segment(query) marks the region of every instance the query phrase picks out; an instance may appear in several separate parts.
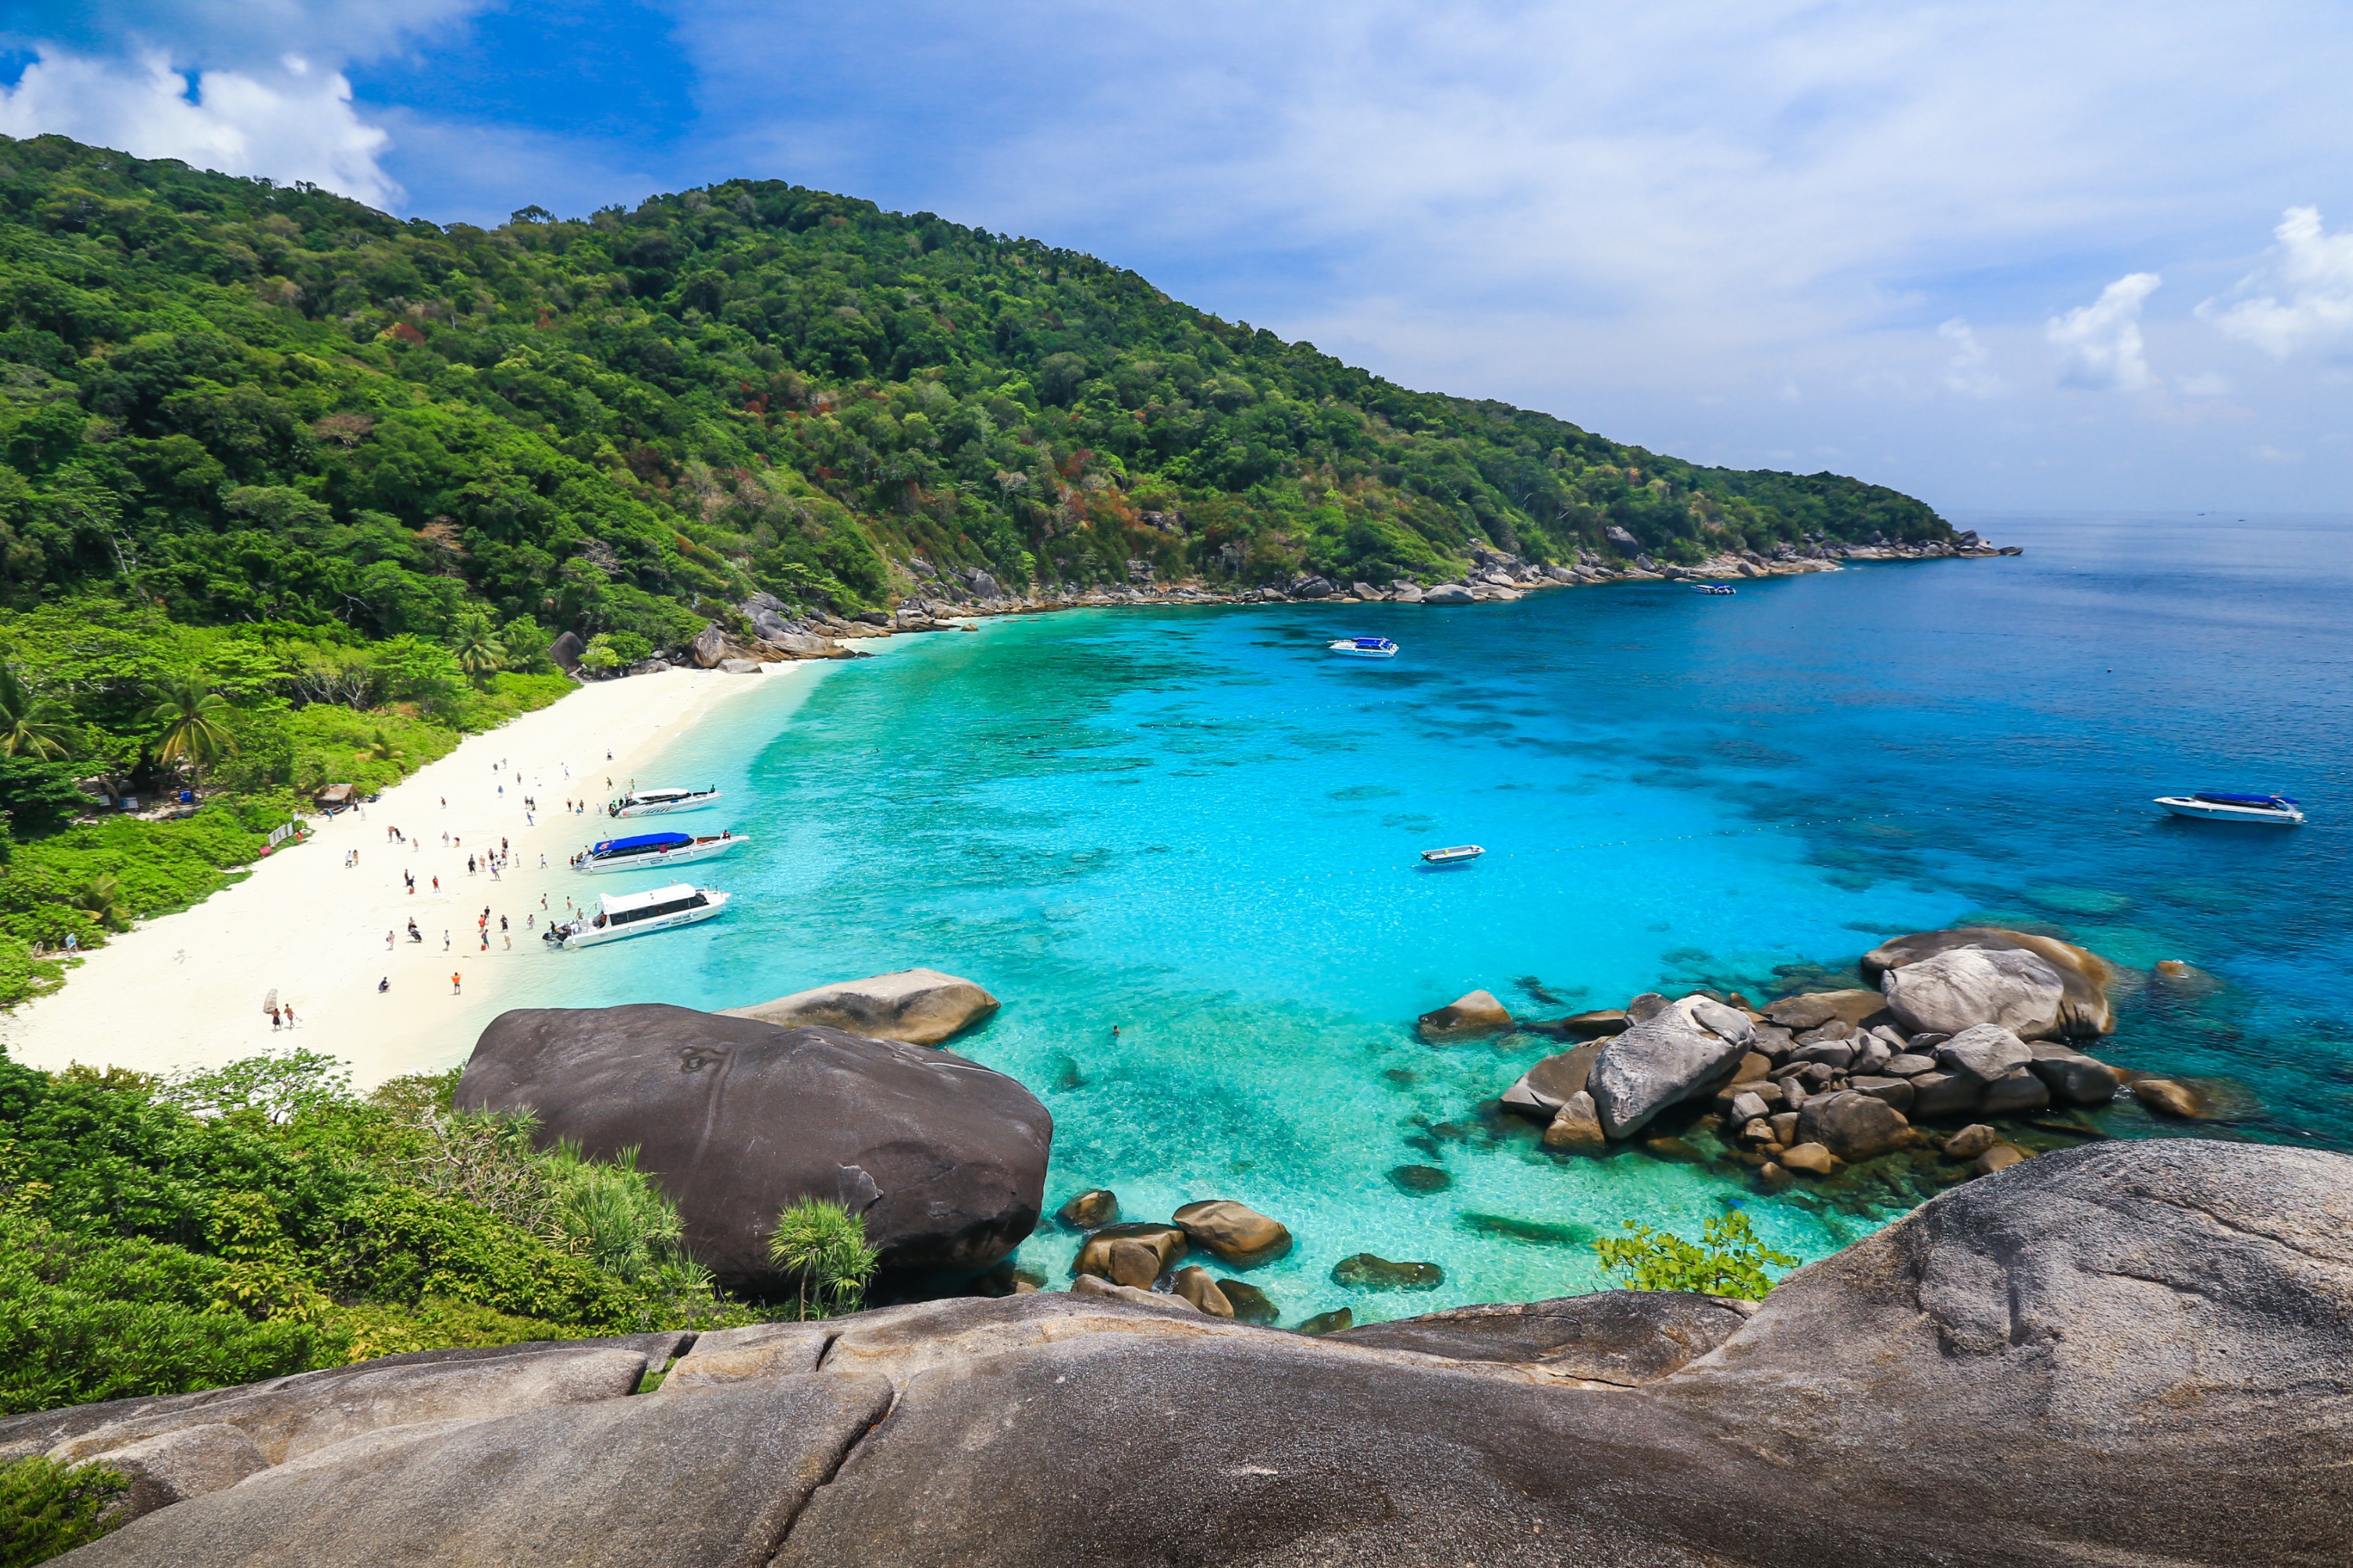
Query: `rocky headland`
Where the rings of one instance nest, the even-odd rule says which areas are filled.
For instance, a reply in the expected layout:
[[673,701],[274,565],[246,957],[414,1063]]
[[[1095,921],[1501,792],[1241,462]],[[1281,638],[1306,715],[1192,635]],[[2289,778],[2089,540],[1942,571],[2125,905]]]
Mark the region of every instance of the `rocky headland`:
[[2166,1139],[2105,1143],[2042,1156],[1947,1192],[1866,1240],[1788,1277],[1761,1303],[1633,1291],[1445,1312],[1314,1337],[1127,1287],[934,1301],[807,1323],[410,1355],[214,1392],[50,1411],[0,1422],[5,1455],[103,1460],[134,1478],[135,1520],[64,1560],[80,1566],[358,1568],[378,1564],[1077,1565],[1210,1563],[1544,1565],[2321,1564],[2344,1561],[2353,1470],[2353,1162],[2333,1153]]
[[[1994,546],[1969,530],[1948,541],[1903,542],[1878,535],[1862,544],[1824,539],[1776,546],[1770,553],[1729,550],[1692,564],[1663,562],[1648,554],[1631,535],[1613,526],[1605,531],[1606,552],[1580,548],[1569,562],[1535,562],[1484,546],[1473,546],[1468,567],[1454,579],[1428,585],[1400,578],[1381,585],[1302,573],[1287,583],[1239,589],[1210,587],[1199,580],[1161,581],[1145,560],[1128,562],[1128,582],[1119,586],[1009,588],[976,566],[944,571],[918,556],[900,564],[905,588],[890,610],[870,610],[847,618],[819,609],[797,609],[767,593],[754,594],[682,647],[662,652],[617,673],[636,675],[685,665],[750,673],[769,662],[857,657],[852,641],[897,634],[967,629],[976,618],[1078,609],[1165,605],[1383,602],[1435,606],[1511,601],[1542,589],[1634,581],[1722,582],[1837,570],[1843,562],[1979,558],[2022,554],[2021,546]],[[548,650],[559,666],[578,674],[586,643],[568,633]]]

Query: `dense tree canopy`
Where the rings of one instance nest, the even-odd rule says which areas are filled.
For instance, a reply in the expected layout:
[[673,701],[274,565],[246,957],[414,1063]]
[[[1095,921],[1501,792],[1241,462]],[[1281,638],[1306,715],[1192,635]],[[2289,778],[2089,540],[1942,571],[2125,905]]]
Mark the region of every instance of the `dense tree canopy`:
[[1800,538],[1943,537],[1947,524],[1920,502],[1844,478],[1710,470],[1615,444],[1540,413],[1405,390],[1299,344],[1208,316],[1092,258],[776,182],[735,181],[558,223],[530,208],[497,230],[399,220],[322,191],[228,177],[45,137],[0,144],[0,599],[16,606],[100,588],[191,621],[338,624],[363,637],[448,637],[463,613],[670,645],[754,588],[849,609],[888,600],[909,554],[1020,582],[1123,578],[1132,559],[1214,580],[1271,581],[1304,567],[1361,577],[1442,576],[1477,543],[1556,560],[1614,524],[1664,557]]

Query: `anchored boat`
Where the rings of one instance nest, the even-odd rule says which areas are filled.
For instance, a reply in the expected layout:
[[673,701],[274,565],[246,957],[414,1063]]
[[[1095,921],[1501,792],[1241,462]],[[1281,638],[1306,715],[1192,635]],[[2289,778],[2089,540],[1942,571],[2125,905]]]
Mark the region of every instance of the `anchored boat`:
[[1361,637],[1334,641],[1328,645],[1328,651],[1341,656],[1372,659],[1386,659],[1394,657],[1398,651],[1398,646],[1389,640],[1379,637]]
[[702,837],[674,831],[601,841],[574,857],[570,864],[575,872],[593,873],[658,868],[715,858],[747,841],[728,832]]
[[1702,583],[1694,586],[1694,591],[1704,595],[1719,596],[1735,596],[1737,590],[1730,585],[1722,583]]
[[2298,801],[2285,796],[2208,792],[2200,792],[2186,796],[2157,798],[2156,802],[2171,814],[2205,820],[2300,826],[2306,820]]
[[1474,843],[1426,850],[1419,853],[1423,863],[1433,865],[1448,865],[1464,863],[1475,860],[1484,853],[1483,848]]
[[544,942],[560,948],[578,948],[685,926],[712,918],[723,910],[731,895],[716,889],[699,889],[686,884],[676,884],[639,893],[600,895],[598,913],[551,927],[543,935]]
[[721,790],[715,788],[697,789],[657,789],[635,791],[608,803],[608,815],[617,818],[630,818],[699,810],[714,804],[723,798]]

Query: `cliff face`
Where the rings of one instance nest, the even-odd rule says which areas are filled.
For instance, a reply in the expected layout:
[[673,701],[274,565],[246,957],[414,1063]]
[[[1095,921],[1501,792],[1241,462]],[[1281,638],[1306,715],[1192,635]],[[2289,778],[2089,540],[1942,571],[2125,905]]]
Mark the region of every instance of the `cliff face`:
[[1945,1194],[1869,1240],[1786,1280],[1754,1314],[1704,1298],[1620,1295],[1525,1310],[1466,1309],[1351,1339],[1312,1339],[1101,1294],[958,1300],[704,1336],[651,1394],[617,1392],[671,1347],[642,1340],[427,1356],[167,1401],[20,1417],[0,1426],[0,1445],[89,1457],[197,1431],[251,1457],[150,1514],[69,1559],[78,1563],[513,1563],[1066,1564],[1208,1563],[1885,1564],[2341,1561],[2353,1490],[2353,1162],[2335,1155],[2214,1142],[2113,1143],[2043,1156]]
[[313,188],[280,188],[47,138],[0,143],[0,604],[108,587],[192,620],[346,625],[365,636],[445,635],[466,610],[610,640],[621,663],[690,640],[711,613],[765,592],[792,606],[870,609],[942,575],[1085,585],[1198,577],[1231,588],[1296,580],[1437,582],[1490,549],[1556,565],[1577,556],[1680,562],[1805,543],[1948,542],[1952,530],[1920,501],[1843,477],[1713,470],[1617,443],[1542,413],[1405,390],[1300,344],[1204,314],[1097,259],[776,182],[733,181],[561,223],[531,207],[498,230],[399,220]]

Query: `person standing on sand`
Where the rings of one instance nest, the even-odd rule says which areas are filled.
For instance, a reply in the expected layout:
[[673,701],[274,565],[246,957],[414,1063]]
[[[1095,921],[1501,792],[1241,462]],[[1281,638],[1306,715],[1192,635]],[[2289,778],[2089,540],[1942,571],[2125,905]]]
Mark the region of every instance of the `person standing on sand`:
[[290,1031],[296,1026],[296,1022],[294,1011],[290,1004],[282,1009],[286,1026]]
[[453,971],[452,977],[452,995],[461,994],[461,977],[459,973]]
[[395,945],[396,939],[396,932],[388,928],[386,938],[387,950],[391,950]]

